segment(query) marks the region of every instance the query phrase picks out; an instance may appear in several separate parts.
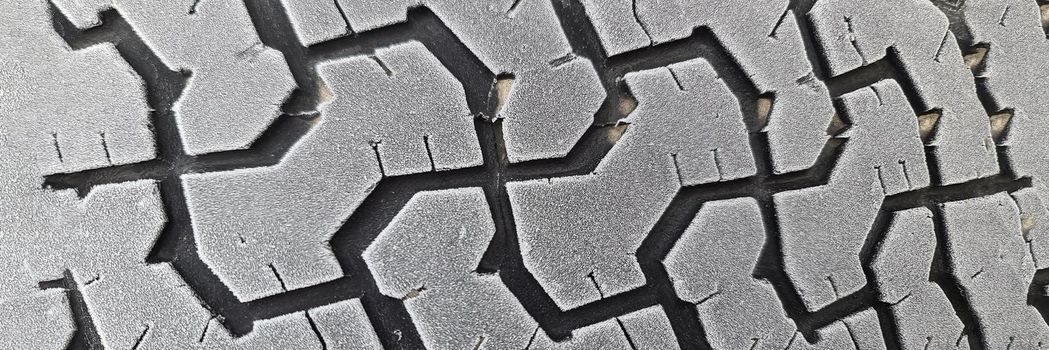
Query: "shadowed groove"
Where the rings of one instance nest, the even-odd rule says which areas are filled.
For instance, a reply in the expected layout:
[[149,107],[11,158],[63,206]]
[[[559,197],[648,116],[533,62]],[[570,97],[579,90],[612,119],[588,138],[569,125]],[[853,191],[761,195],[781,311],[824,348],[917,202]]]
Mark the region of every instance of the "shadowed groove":
[[[496,77],[432,11],[422,6],[409,10],[407,21],[306,46],[299,43],[280,0],[245,0],[249,15],[262,43],[283,53],[298,86],[282,105],[283,114],[247,149],[192,156],[185,154],[171,107],[180,96],[190,73],[167,68],[115,9],[103,12],[101,26],[78,30],[52,5],[54,28],[75,50],[110,41],[145,82],[158,148],[157,160],[47,176],[43,186],[54,189],[74,189],[82,198],[96,185],[151,179],[158,183],[168,222],[146,261],[152,263],[170,263],[205,306],[235,337],[250,333],[257,321],[359,297],[384,348],[422,348],[422,341],[402,300],[382,295],[360,255],[417,192],[451,188],[482,187],[497,230],[476,271],[483,273],[496,273],[548,336],[555,340],[566,340],[573,330],[656,305],[662,306],[682,349],[709,348],[694,305],[679,299],[661,262],[705,202],[751,196],[758,201],[768,238],[753,276],[770,281],[788,314],[808,341],[817,340],[816,331],[841,318],[872,307],[885,317],[870,285],[819,310],[806,311],[783,267],[778,219],[772,197],[775,193],[825,185],[847,141],[830,137],[811,169],[782,174],[773,174],[768,141],[758,114],[758,98],[774,93],[759,90],[708,27],[697,28],[690,37],[607,57],[579,0],[551,0],[574,54],[591,60],[607,96],[594,117],[594,123],[564,158],[508,163],[501,120],[488,121],[496,113]],[[463,86],[482,153],[482,166],[382,178],[329,241],[344,275],[334,280],[246,302],[239,301],[198,256],[180,176],[189,173],[204,173],[275,165],[315,123],[325,87],[315,71],[318,63],[341,58],[373,55],[375,50],[411,40],[420,41]],[[740,179],[681,188],[637,250],[638,262],[647,282],[644,286],[562,311],[523,264],[511,203],[506,192],[507,182],[591,174],[616,142],[610,134],[623,131],[614,123],[628,114],[619,104],[634,98],[622,80],[626,73],[660,67],[692,59],[706,59],[740,102],[758,174]],[[887,197],[878,218],[890,212],[1029,187],[1032,181],[1003,174],[958,184],[917,189]],[[925,106],[891,48],[885,58],[825,81],[833,98],[885,79],[897,79],[916,113],[925,112]],[[862,259],[866,270],[871,249],[880,242],[887,220],[879,220],[869,232]],[[811,36],[802,35],[817,78],[823,78]],[[787,7],[800,20],[811,6],[811,1],[796,0]],[[803,34],[808,32],[808,21],[798,21]]]
[[73,334],[66,347],[67,350],[96,349],[102,348],[102,340],[92,318],[89,310],[79,286],[72,272],[68,269],[63,272],[63,277],[57,280],[43,281],[38,284],[39,289],[50,289],[54,288],[63,289],[69,304],[72,318],[76,329]]
[[[972,55],[979,60],[969,64],[978,97],[987,115],[992,117],[1003,112],[1012,114],[1016,106],[1002,105],[996,98],[987,77],[987,58],[1003,48],[987,42],[977,42],[965,16],[966,8],[959,3],[943,0],[932,0],[931,2],[949,19],[949,29],[954,36],[963,55]],[[1027,304],[1036,309],[1044,321],[1049,323],[1049,268],[1036,271],[1028,288]],[[995,137],[999,168],[1003,178],[1015,178],[1024,182],[1022,187],[1032,187],[1032,178],[1018,177],[1011,161],[1013,154],[1008,145],[1000,142],[1008,137],[1011,125],[1007,123],[1001,134]],[[952,304],[960,312],[967,311],[964,299],[958,282],[951,277],[948,265],[942,265],[939,269],[944,271],[938,281],[952,300]],[[975,317],[963,318],[967,331],[977,335],[978,341],[970,337],[970,344],[982,344],[983,335]],[[1049,2],[1038,0],[1033,3],[1039,7],[1039,13],[1042,18],[1037,22],[1049,36],[1049,29],[1046,25],[1044,8]],[[1020,188],[1008,189],[1009,193]],[[942,208],[939,219],[943,220]],[[1007,56],[1013,52],[1002,52]],[[950,260],[945,260],[945,264]]]

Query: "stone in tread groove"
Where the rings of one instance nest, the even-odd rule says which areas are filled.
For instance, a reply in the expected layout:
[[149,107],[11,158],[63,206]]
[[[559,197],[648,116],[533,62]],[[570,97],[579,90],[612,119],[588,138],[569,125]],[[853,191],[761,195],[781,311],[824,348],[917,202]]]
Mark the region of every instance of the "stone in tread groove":
[[[39,189],[39,175],[129,163],[153,157],[153,144],[145,117],[149,113],[135,88],[140,84],[109,44],[68,52],[52,33],[46,20],[39,20],[47,12],[41,1],[15,7],[15,11],[1,16],[19,19],[4,32],[17,39],[45,37],[51,40],[42,44],[0,40],[0,51],[9,52],[29,44],[34,50],[25,50],[31,58],[46,50],[53,50],[59,70],[52,72],[16,63],[16,68],[0,70],[0,234],[4,235],[5,244],[0,246],[3,270],[13,272],[1,277],[0,296],[7,303],[47,295],[49,305],[55,304],[59,293],[36,290],[36,281],[56,278],[55,274],[65,268],[77,271],[76,281],[86,298],[106,345],[120,348],[169,346],[256,348],[264,344],[267,346],[320,347],[326,336],[328,347],[365,346],[375,336],[357,299],[345,301],[314,309],[296,311],[256,323],[256,330],[244,337],[232,339],[167,264],[147,266],[140,260],[163,220],[161,202],[149,181],[98,187],[82,201],[69,192],[51,193]],[[981,315],[981,328],[988,346],[1032,347],[1042,345],[1047,330],[1035,310],[1023,302],[1035,268],[1045,261],[1039,259],[1044,211],[1039,142],[1044,125],[1036,117],[1040,98],[1016,99],[1017,96],[1029,96],[1044,81],[1015,73],[1025,71],[1013,67],[1035,67],[1026,71],[1037,71],[1037,62],[1045,62],[1025,55],[1044,51],[1045,41],[1030,34],[1039,31],[1032,9],[1037,8],[1034,2],[1009,2],[1004,8],[987,2],[974,2],[966,17],[982,42],[992,42],[994,47],[1023,48],[995,51],[985,64],[996,68],[976,73],[984,77],[993,77],[990,86],[991,102],[1013,110],[1012,132],[1000,144],[1010,148],[1010,158],[1004,163],[1013,166],[1018,174],[1035,176],[1036,188],[1012,192],[1012,199],[1004,193],[987,198],[967,200],[943,206],[956,277],[969,293],[967,302]],[[180,1],[158,11],[181,20],[165,24],[154,12],[133,10],[134,4],[119,2],[115,6],[122,12],[133,12],[128,19],[166,61],[193,74],[193,88],[230,93],[207,96],[206,103],[217,100],[227,104],[216,109],[230,112],[218,117],[202,118],[193,108],[208,109],[192,104],[189,96],[181,107],[189,112],[179,114],[185,124],[211,136],[185,135],[189,154],[244,147],[274,118],[281,99],[293,85],[275,50],[252,44],[235,53],[230,50],[243,48],[227,42],[255,37],[238,6],[205,0],[191,6]],[[546,2],[522,0],[520,4],[510,1],[489,3],[484,12],[470,11],[469,3],[426,1],[497,72],[513,73],[516,81],[507,107],[529,105],[527,101],[547,101],[536,115],[553,115],[559,104],[550,100],[539,84],[529,84],[527,80],[563,79],[556,85],[579,84],[563,99],[580,102],[571,106],[571,116],[538,121],[535,115],[514,115],[505,109],[507,137],[511,162],[558,156],[574,143],[602,96],[587,59],[571,58],[568,65],[551,67],[550,60],[570,51]],[[751,12],[758,14],[755,20],[738,21],[739,16],[723,13],[727,10],[741,12],[730,6],[712,6],[715,9],[692,17],[712,26],[717,36],[754,79],[759,91],[776,93],[776,100],[767,128],[775,170],[802,169],[812,162],[805,161],[819,153],[808,147],[826,138],[821,127],[829,119],[830,107],[823,84],[815,79],[803,84],[784,78],[788,74],[805,77],[809,74],[793,14],[780,13],[763,8]],[[946,96],[950,90],[941,87],[959,83],[959,52],[952,37],[958,33],[932,41],[934,29],[912,43],[898,45],[907,70],[929,107],[943,109],[942,126],[933,140],[943,183],[958,182],[995,173],[993,144],[989,147],[979,106],[972,105],[981,98],[987,100],[984,95],[977,96],[966,89],[956,96]],[[552,342],[542,331],[531,327],[531,338],[527,342],[533,347],[589,347],[599,343],[625,348],[632,345],[643,347],[668,339],[670,326],[656,305],[574,330],[570,341]],[[874,275],[884,303],[894,299],[890,312],[897,319],[901,342],[908,347],[921,347],[922,335],[913,332],[932,305],[937,309],[934,315],[950,315],[949,306],[931,283],[921,280],[926,270],[900,270],[900,276]],[[831,32],[854,25],[855,37],[823,35],[823,49],[831,54],[832,70],[855,63],[851,54],[859,54],[860,62],[869,59],[866,55],[873,46],[876,55],[885,45],[876,33],[885,33],[884,24],[871,25],[872,13],[852,16],[854,23],[834,23],[837,12],[819,12],[816,15],[831,18],[822,25]],[[816,331],[819,341],[815,345],[805,341],[798,333],[791,334],[784,344],[790,348],[818,347],[843,348],[843,347],[880,348],[880,333],[876,316],[869,308],[832,322]],[[342,34],[316,34],[322,36],[343,34],[398,22],[398,12],[424,1],[392,2],[336,0],[349,13],[366,17],[347,18],[346,30]],[[690,34],[691,24],[684,21],[659,21],[668,18],[650,1],[641,2],[629,25],[640,27],[649,38],[645,46],[682,37]],[[175,45],[189,42],[182,40],[162,40],[158,28],[183,26],[184,22],[229,20],[235,30],[218,32],[229,37],[213,42],[200,42],[185,51],[170,48]],[[413,151],[399,151],[380,147],[380,158],[388,161],[383,170],[365,154],[353,160],[362,164],[365,170],[395,173],[429,172],[429,160],[423,157],[428,144],[409,144]],[[854,234],[845,238],[848,254],[831,254],[829,258],[844,265],[834,265],[831,272],[856,278],[849,284],[861,284],[862,273],[853,260],[863,240]],[[88,28],[97,21],[89,15],[107,7],[108,1],[58,1],[58,7],[73,16],[74,23]],[[51,318],[16,325],[31,328],[31,323],[56,322],[50,331],[58,343],[69,335],[68,309]],[[469,237],[478,240],[469,249],[474,259],[455,260],[472,277],[482,276],[473,271],[490,233]],[[800,117],[806,125],[776,130],[788,121],[776,116],[801,106],[815,106],[812,116]],[[377,52],[376,59],[359,57],[358,64],[373,64],[371,73],[380,78],[367,78],[366,84],[382,80],[391,59]],[[583,287],[592,301],[593,294],[602,297],[602,290],[614,292],[641,285],[599,280],[599,288]],[[300,277],[299,270],[278,264],[272,267],[285,273],[284,280],[294,286],[312,285],[320,280]],[[904,246],[919,250],[906,258],[919,260],[915,265],[926,266],[933,248],[916,249],[915,246],[929,247],[929,239],[912,238],[915,246]],[[664,163],[658,169],[667,172],[670,168],[683,177],[665,177],[656,187],[689,181],[688,166],[668,168]],[[259,283],[270,291],[280,291],[280,283],[271,273],[259,274],[248,284]],[[852,130],[847,134],[849,147],[864,144],[859,133],[868,126],[852,118]],[[879,83],[873,92],[881,99],[882,88],[889,87],[894,107],[907,106],[892,83]],[[907,184],[904,189],[891,189],[900,185],[899,178],[883,181],[883,194],[928,186],[928,175],[924,184]],[[776,51],[759,47],[785,48],[793,57],[761,62],[752,58]],[[505,40],[516,50],[523,50],[515,55],[496,54],[502,47],[490,38],[510,36],[518,40]],[[759,221],[751,239],[764,239],[759,213],[753,207],[747,219]],[[360,334],[361,344],[347,345],[335,341],[346,338],[338,333],[351,330],[353,334]],[[631,119],[627,135],[618,149],[629,141],[630,135],[644,129],[644,121]],[[948,317],[942,320],[941,331],[948,334],[961,326],[956,319]],[[945,67],[925,68],[931,58],[912,53],[928,53],[931,47],[938,47],[931,60],[944,63]],[[226,210],[216,200],[199,200],[192,207],[199,212],[210,205]],[[54,108],[52,112],[41,112],[25,106],[71,106],[72,112]],[[419,296],[406,300],[406,304],[421,303],[428,294],[437,295],[438,289],[420,292]],[[221,55],[201,54],[195,50],[233,53],[245,62],[231,60]],[[914,216],[912,225],[925,229],[924,213],[907,212]],[[485,21],[495,19],[516,28],[508,33]],[[549,133],[538,132],[534,126],[571,125]],[[593,177],[615,177],[621,171],[601,168]],[[1007,282],[995,284],[1007,288],[992,291],[995,287],[980,283],[981,277]],[[899,235],[890,230],[883,247],[898,244]],[[638,111],[661,104],[652,102],[662,96],[650,97],[644,100]],[[227,76],[208,75],[210,71],[225,74],[224,64],[239,66]],[[1024,317],[1021,329],[1002,319],[1006,317]],[[793,141],[776,141],[777,136],[797,132],[799,138]],[[832,296],[803,296],[829,301],[841,296],[832,285]],[[554,43],[541,49],[519,45],[520,42]],[[332,325],[346,322],[363,326],[355,329],[332,328]],[[760,243],[745,248],[753,259],[760,253]],[[275,254],[271,260],[317,258],[311,255],[286,257]],[[389,15],[371,15],[360,8],[385,9]],[[806,281],[807,271],[798,268],[790,277]],[[60,86],[40,81],[76,79],[76,82]],[[704,305],[715,305],[720,297],[709,298],[698,306],[702,316]],[[518,308],[518,302],[503,289],[499,295]],[[921,17],[927,17],[931,7],[925,4],[916,7]],[[843,38],[850,46],[838,48],[827,44]],[[237,90],[237,86],[266,86],[267,90]],[[631,255],[637,240],[627,240],[625,252]],[[978,224],[957,224],[958,220],[986,219]],[[915,111],[893,111],[892,116],[913,116]],[[173,31],[177,35],[192,37],[197,31]],[[465,138],[472,141],[472,125],[458,127],[467,129]],[[737,271],[739,280],[749,278],[749,271]],[[682,275],[691,273],[691,267],[679,268],[676,273]],[[928,169],[911,169],[917,176],[928,174]],[[782,216],[791,205],[776,204]],[[661,68],[633,76],[659,72],[665,75],[668,70]],[[309,243],[323,246],[325,237],[322,236]],[[752,159],[732,158],[742,164],[752,164]],[[856,38],[861,52],[856,51],[849,38]],[[845,96],[846,103],[866,90]],[[195,52],[196,57],[179,58],[184,52]],[[206,88],[220,81],[226,84],[233,80],[241,82]],[[842,163],[834,173],[849,173]],[[682,246],[696,233],[691,231],[682,240]],[[25,87],[53,87],[53,89],[26,90]],[[843,162],[855,162],[854,156],[843,156]],[[1033,218],[1034,226],[1026,227],[1025,218]],[[475,201],[483,202],[479,191],[473,193]],[[715,129],[716,132],[737,131],[736,128]],[[419,212],[409,205],[405,215]],[[416,82],[420,86],[436,86],[436,83]],[[801,243],[784,249],[799,251]],[[735,114],[738,108],[718,108]],[[437,152],[433,168],[442,162]],[[853,186],[847,190],[866,190],[863,186]],[[476,159],[477,154],[453,159]],[[717,322],[704,319],[705,328]],[[648,190],[643,184],[634,184],[641,191]],[[912,31],[907,25],[889,25]],[[684,6],[694,13],[699,6]],[[461,149],[476,150],[476,143]],[[770,302],[778,302],[768,289]],[[420,328],[428,324],[422,320],[416,320]],[[421,254],[422,248],[404,254]],[[834,1],[822,1],[821,4],[842,4]],[[748,268],[756,262],[744,259]],[[791,331],[790,320],[781,317]],[[941,28],[942,20],[930,27]],[[49,114],[48,118],[37,118],[39,114]],[[397,146],[385,139],[387,147]],[[981,238],[965,241],[970,235]],[[243,91],[253,91],[246,99]],[[913,141],[914,135],[907,133],[908,140]],[[733,203],[748,201],[744,199],[732,200]],[[490,285],[502,287],[497,280]],[[662,9],[674,9],[674,3]],[[836,5],[824,5],[819,11]],[[513,134],[522,136],[513,142]],[[910,44],[914,49],[900,49]],[[786,143],[798,148],[782,147]],[[964,125],[953,130],[955,123]],[[748,283],[764,283],[750,279]],[[925,164],[919,159],[915,166]]]
[[1034,274],[1033,260],[1021,232],[1019,210],[1011,197],[1004,193],[991,196],[943,204],[942,209],[947,235],[946,253],[950,256],[951,268],[960,285],[966,300],[971,307],[983,334],[984,346],[988,348],[1001,348],[1010,345],[1016,348],[1037,348],[1049,343],[1049,328],[1035,309],[1027,304],[1027,291]]
[[827,185],[775,194],[774,199],[779,215],[780,229],[782,233],[784,268],[793,281],[807,308],[813,310],[819,309],[840,297],[859,290],[866,282],[858,257],[882,201],[886,196],[928,186],[929,178],[916,119],[907,107],[905,98],[898,85],[891,81],[882,81],[870,87],[844,95],[841,100],[851,125],[847,133],[848,141]]
[[648,339],[641,346],[650,349],[666,349],[676,347],[669,323],[658,308],[653,307],[618,318],[625,328],[596,325],[575,331],[570,341],[555,344],[541,331],[537,331],[537,325],[495,274],[482,274],[474,271],[495,230],[491,217],[485,214],[488,210],[483,193],[478,187],[420,193],[415,196],[404,209],[364,253],[365,260],[375,276],[381,292],[390,297],[403,299],[414,320],[427,347],[435,349],[465,349],[480,345],[491,349],[514,348],[592,348],[598,343],[624,345],[627,331],[633,339]]
[[[1049,91],[1049,80],[1034,72],[1044,72],[1048,65],[1043,58],[1049,55],[1049,42],[1039,20],[1041,16],[1038,3],[1033,1],[1012,0],[1008,1],[966,1],[962,11],[947,13],[956,27],[960,27],[966,32],[954,34],[959,37],[959,42],[971,46],[979,44],[988,47],[982,63],[972,69],[977,81],[984,89],[989,107],[988,114],[1008,113],[1009,117],[998,144],[1002,147],[1016,176],[1032,176],[1040,180],[1033,190],[1026,190],[1015,193],[1021,210],[1030,213],[1034,226],[1030,233],[1040,235],[1045,231],[1044,206],[1036,207],[1035,197],[1045,198],[1049,193],[1043,182],[1049,175],[1049,166],[1044,160],[1049,158],[1049,147],[1045,147],[1045,136],[1049,131],[1045,116],[1049,115],[1049,99],[1042,91]],[[1037,236],[1033,236],[1038,269],[1049,267],[1045,244],[1039,244]]]
[[784,173],[806,169],[812,166],[829,135],[824,131],[834,113],[824,83],[816,78],[815,66],[806,58],[806,50],[815,50],[805,46],[798,23],[797,11],[803,1],[788,1],[784,0],[734,3],[728,6],[721,0],[662,1],[632,0],[599,1],[590,0],[581,2],[595,26],[604,48],[610,55],[683,38],[692,34],[693,28],[706,27],[710,29],[744,71],[760,92],[774,96],[775,104],[769,112],[764,130],[768,136],[773,166],[775,173]]
[[1049,174],[1049,169],[1043,161],[1049,154],[1044,146],[1044,136],[1049,129],[1044,117],[1049,111],[1046,95],[1038,92],[1049,90],[1049,81],[1036,72],[1044,71],[1047,65],[1043,57],[1049,54],[1049,43],[1041,26],[1038,1],[1009,0],[1005,1],[967,1],[959,8],[943,7],[942,1],[936,1],[952,21],[952,30],[961,31],[954,34],[965,51],[971,51],[975,45],[985,46],[987,51],[982,61],[974,68],[972,73],[983,90],[988,115],[1008,111],[1011,115],[999,145],[1004,146],[1013,170],[1020,176],[1034,176],[1044,180]]
[[115,0],[54,0],[55,5],[79,28],[88,28],[98,24],[100,11],[112,8],[119,11],[143,39],[169,67],[175,70],[190,72],[192,76],[185,92],[173,109],[177,114],[186,152],[197,154],[248,147],[280,113],[279,108],[282,101],[295,86],[291,73],[280,52],[261,44],[246,10],[240,2],[208,0],[198,6],[194,14],[189,14],[190,1],[165,1],[154,4],[137,1]]
[[275,166],[185,176],[187,196],[202,257],[240,299],[245,301],[279,293],[282,289],[271,276],[270,264],[279,269],[288,288],[293,290],[343,276],[326,242],[383,176],[480,165],[479,149],[461,86],[421,44],[413,42],[378,50],[373,58],[359,57],[327,62],[318,68],[333,93],[332,103],[322,107],[317,125]]
[[[604,96],[593,70],[586,64],[587,60],[575,56],[558,22],[551,1],[519,0],[468,1],[452,0],[338,0],[353,31],[360,32],[407,21],[407,9],[418,6],[424,6],[433,11],[470,50],[493,72],[510,75],[515,78],[506,107],[498,116],[504,118],[505,139],[509,160],[516,162],[564,156],[593,121],[593,115]],[[571,65],[558,66],[554,63],[565,58],[572,60]],[[318,25],[301,23],[304,27]]]
[[600,298],[599,292],[590,286],[595,282],[606,295],[614,295],[643,284],[644,280],[633,254],[680,186],[730,180],[751,175],[755,171],[744,124],[735,99],[704,60],[691,60],[662,68],[628,74],[626,80],[639,102],[638,108],[624,121],[630,124],[627,131],[592,174],[588,175],[508,184],[526,265],[562,309],[575,307]]
[[[830,74],[837,75],[883,58],[890,50],[896,52],[903,70],[912,82],[917,105],[926,110],[915,110],[916,115],[936,110],[941,114],[929,142],[939,177],[932,180],[936,183],[953,184],[998,173],[996,151],[990,132],[990,126],[972,82],[972,75],[964,64],[960,50],[948,29],[948,23],[931,2],[911,1],[818,1],[809,15],[818,43],[823,48]],[[908,13],[908,16],[884,16],[885,13]]]

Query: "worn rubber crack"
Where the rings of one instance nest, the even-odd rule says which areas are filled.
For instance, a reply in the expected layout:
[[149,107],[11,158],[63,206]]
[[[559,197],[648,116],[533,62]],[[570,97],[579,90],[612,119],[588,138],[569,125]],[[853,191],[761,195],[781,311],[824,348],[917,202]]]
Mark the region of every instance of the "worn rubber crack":
[[506,18],[514,18],[518,8],[523,1],[524,0],[514,0],[510,7],[508,9],[505,13]]
[[340,0],[332,0],[334,5],[345,25],[346,33],[351,34],[354,32],[352,28],[351,22],[347,16],[345,10],[342,6]]
[[848,38],[850,42],[854,49],[860,57],[864,65],[868,64],[868,60],[866,56],[859,46],[854,27],[853,28],[852,18],[848,16],[844,16],[844,21],[846,24],[848,32]]
[[621,318],[616,317],[615,320],[620,330],[624,336],[631,350],[639,350],[633,338],[627,330],[624,324],[620,319]]
[[189,15],[193,15],[197,13],[197,10],[199,5],[202,0],[193,0],[193,1],[188,12]]
[[53,147],[55,150],[57,158],[58,159],[60,163],[64,162],[62,153],[58,138],[58,133],[56,132],[52,132],[51,135],[53,143]]
[[215,318],[216,317],[212,316],[207,319],[204,326],[202,331],[201,331],[198,339],[198,343],[203,343],[205,339],[209,329],[212,322]]
[[101,145],[103,149],[105,157],[107,164],[113,165],[111,154],[108,146],[106,137],[104,132],[99,133],[100,137]]
[[131,348],[131,350],[136,350],[142,345],[145,338],[147,334],[150,329],[150,325],[145,325],[144,329],[143,330],[138,337],[137,337],[135,342]]
[[787,16],[791,9],[790,3],[784,9],[782,13],[771,30],[767,36],[774,39],[778,38],[777,32]]
[[638,8],[638,3],[637,5],[638,0],[631,0],[632,11],[633,17],[635,21],[645,34],[650,46],[656,44],[652,37],[646,24],[641,19],[639,15]]
[[327,343],[319,329],[316,323],[310,314],[308,309],[303,313],[312,331],[315,335],[317,339],[321,346],[321,350],[327,350],[328,348]]

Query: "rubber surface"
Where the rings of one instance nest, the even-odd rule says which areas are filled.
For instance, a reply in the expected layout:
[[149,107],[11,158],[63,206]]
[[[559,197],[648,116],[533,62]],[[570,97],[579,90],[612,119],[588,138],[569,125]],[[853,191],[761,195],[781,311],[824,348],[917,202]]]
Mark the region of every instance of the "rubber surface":
[[1049,345],[1049,121],[1049,5],[1041,0],[783,0],[779,1],[655,0],[189,0],[148,2],[125,0],[34,0],[0,3],[0,287],[0,348],[544,349],[1036,349]]

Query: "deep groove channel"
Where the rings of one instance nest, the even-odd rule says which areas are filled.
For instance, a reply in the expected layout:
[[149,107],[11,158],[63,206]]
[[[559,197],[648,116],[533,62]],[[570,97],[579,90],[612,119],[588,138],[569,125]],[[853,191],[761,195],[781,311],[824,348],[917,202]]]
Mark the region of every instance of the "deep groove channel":
[[[218,321],[234,336],[247,335],[258,321],[358,297],[385,348],[418,349],[424,345],[402,300],[382,295],[360,255],[417,192],[466,187],[482,188],[497,229],[476,271],[497,275],[552,340],[567,340],[574,330],[658,304],[665,312],[682,349],[709,349],[695,306],[678,298],[662,261],[705,202],[750,196],[758,201],[767,238],[753,276],[770,281],[785,310],[807,341],[818,341],[816,331],[843,317],[874,307],[885,331],[895,333],[895,325],[885,321],[887,309],[877,301],[870,285],[819,310],[806,310],[783,266],[778,219],[772,195],[826,184],[848,139],[830,137],[812,168],[785,174],[774,174],[768,140],[758,116],[758,98],[775,96],[773,91],[760,91],[709,28],[699,27],[689,37],[609,57],[602,48],[595,29],[578,0],[552,0],[555,12],[575,55],[590,60],[607,95],[590,128],[564,158],[508,163],[501,120],[493,120],[497,106],[495,90],[497,77],[433,12],[423,6],[409,10],[408,21],[307,46],[299,43],[280,0],[244,0],[262,44],[283,52],[297,86],[282,106],[283,114],[247,149],[191,156],[184,151],[173,108],[192,72],[166,67],[117,10],[104,11],[99,27],[77,29],[55,6],[51,7],[54,28],[75,50],[110,41],[145,83],[157,145],[157,159],[137,163],[45,176],[45,188],[74,190],[82,197],[99,185],[147,179],[157,182],[168,221],[145,261],[152,264],[169,263]],[[247,302],[239,301],[199,257],[181,180],[181,175],[273,166],[316,124],[323,83],[316,73],[316,64],[337,58],[372,55],[374,50],[410,40],[420,41],[463,85],[484,162],[478,167],[383,177],[329,241],[345,276],[330,281]],[[626,116],[618,105],[634,98],[621,79],[629,73],[693,59],[707,60],[738,100],[748,131],[757,174],[736,180],[681,187],[635,253],[647,284],[570,310],[561,310],[525,266],[518,241],[512,205],[505,186],[508,182],[591,174],[615,144],[608,135],[625,131],[614,123]],[[886,197],[864,249],[864,266],[882,237],[892,212],[1031,187],[1030,178],[1017,179],[1008,172],[955,185],[921,188]],[[904,73],[892,48],[885,58],[825,81],[833,99],[885,79],[896,79],[917,115],[927,109],[909,77]],[[794,12],[816,77],[825,77],[805,15],[812,1],[796,0],[786,10]],[[77,343],[98,341],[88,314],[78,321]],[[76,283],[69,272],[62,281],[42,282],[40,287],[59,287],[76,292]],[[979,344],[980,334],[965,319],[970,341]],[[887,344],[896,340],[896,334],[885,334]],[[949,288],[949,280],[936,281]]]

